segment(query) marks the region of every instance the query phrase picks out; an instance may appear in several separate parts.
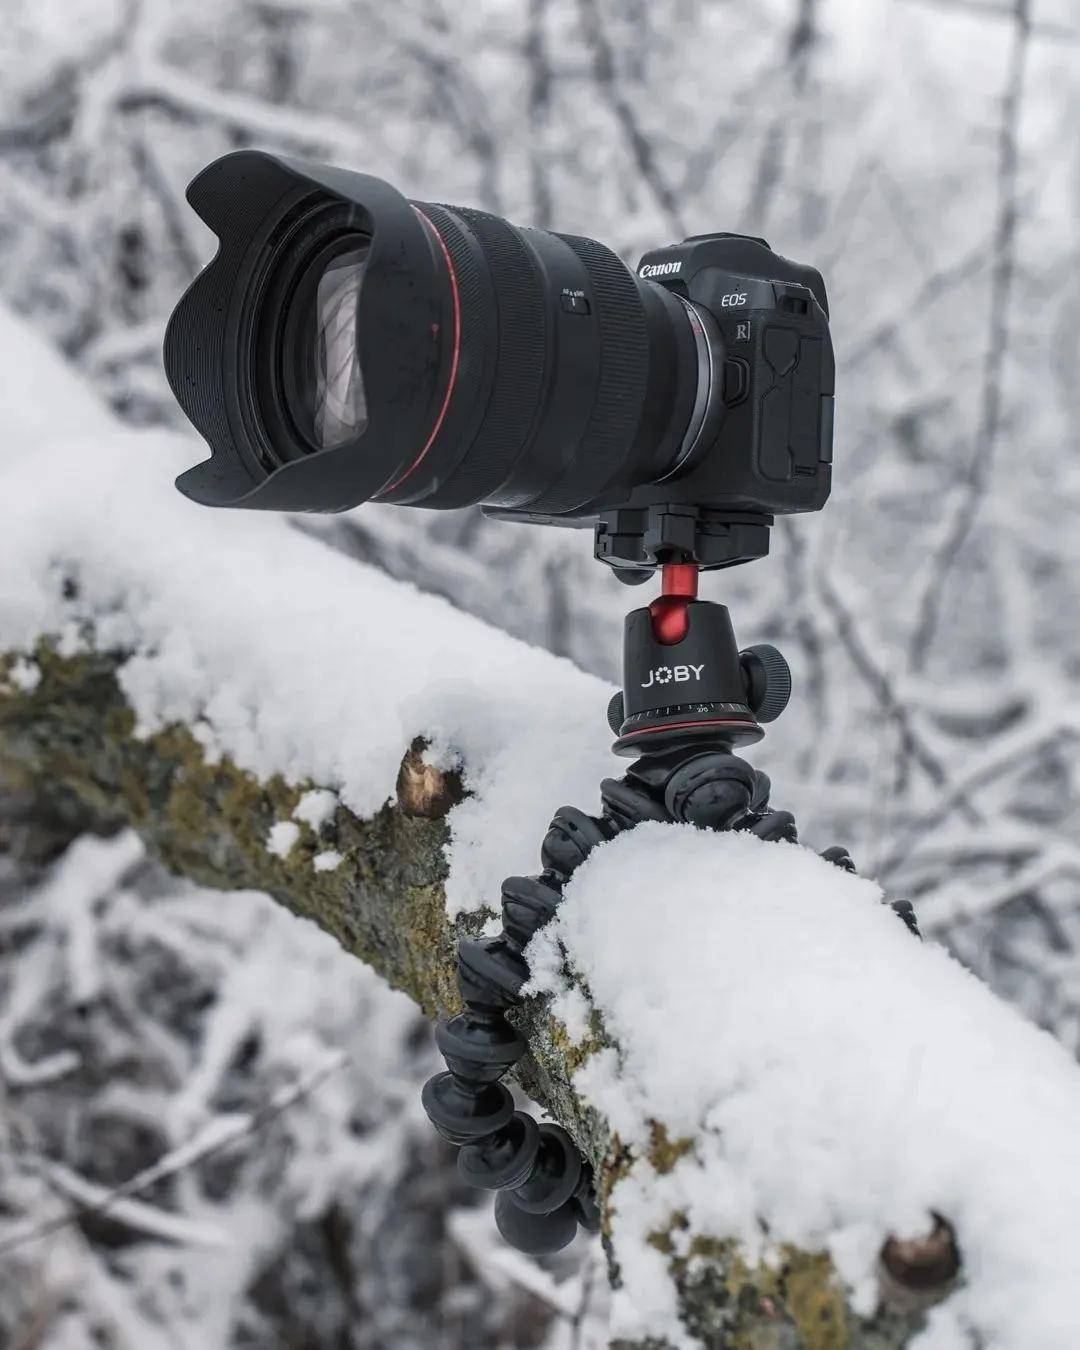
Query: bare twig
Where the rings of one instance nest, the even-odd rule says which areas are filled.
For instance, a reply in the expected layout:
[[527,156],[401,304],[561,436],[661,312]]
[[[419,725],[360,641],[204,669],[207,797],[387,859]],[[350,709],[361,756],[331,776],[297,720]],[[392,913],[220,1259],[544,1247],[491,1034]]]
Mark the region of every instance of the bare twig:
[[164,1179],[177,1174],[266,1127],[298,1101],[309,1095],[325,1080],[347,1063],[347,1057],[339,1052],[292,1085],[275,1092],[261,1110],[213,1120],[193,1138],[92,1203],[82,1204],[50,1220],[38,1223],[0,1242],[0,1256],[51,1235],[87,1217],[96,1217],[109,1213],[120,1202],[137,1196]]
[[[918,4],[939,10],[970,14],[991,20],[1009,19],[1013,12],[1011,6],[992,0],[906,0],[910,4]],[[1065,45],[1080,45],[1080,30],[1058,23],[1042,20],[1031,24],[1030,31],[1032,38]]]
[[77,1207],[77,1215],[108,1213],[112,1221],[142,1236],[177,1245],[197,1247],[222,1247],[228,1244],[223,1230],[210,1225],[191,1220],[181,1214],[171,1213],[132,1197],[122,1197],[61,1164],[50,1163],[43,1168],[44,1176],[49,1185]]
[[422,737],[416,737],[402,760],[396,787],[398,803],[405,815],[429,819],[441,819],[464,797],[464,791],[460,773],[451,769],[443,769],[425,760],[424,755],[427,745]]
[[164,216],[166,231],[180,265],[190,277],[198,271],[201,261],[200,252],[195,243],[191,223],[191,213],[177,193],[167,174],[163,171],[155,147],[144,138],[132,141],[131,148],[132,161],[140,178],[150,193],[158,202]]
[[0,127],[0,153],[22,150],[36,150],[66,136],[77,100],[76,72],[67,64],[56,71],[51,82],[32,99],[21,119]]
[[[998,780],[1011,770],[1019,771],[1025,764],[1049,746],[1067,737],[1076,739],[1078,728],[1067,719],[1055,717],[1032,726],[1026,725],[1007,737],[997,737],[988,751],[969,764],[926,809],[915,815],[886,858],[884,866],[893,866],[912,848],[918,839],[925,836],[954,809],[964,801],[968,801],[983,787]],[[1010,832],[1017,828],[1010,824]]]
[[946,1220],[935,1214],[932,1230],[927,1234],[908,1239],[889,1238],[880,1253],[879,1276],[883,1295],[889,1304],[903,1311],[912,1311],[928,1307],[941,1300],[951,1289],[960,1269],[960,1256],[954,1229]]
[[989,245],[987,240],[981,239],[960,258],[928,276],[913,296],[905,296],[894,317],[882,321],[863,337],[850,344],[844,357],[845,369],[850,372],[856,369],[867,359],[885,347],[898,335],[905,324],[910,323],[912,312],[921,312],[928,303],[944,299],[951,291],[977,275],[984,266]]
[[[928,747],[913,725],[910,711],[898,699],[889,679],[873,659],[858,632],[852,614],[828,579],[823,577],[821,581],[822,598],[832,613],[837,633],[855,668],[876,697],[883,711],[896,725],[904,752],[912,758],[934,784],[944,788],[948,779],[943,763]],[[959,792],[955,797],[955,804],[971,822],[982,821],[981,813]]]
[[529,158],[534,212],[537,226],[548,229],[553,221],[553,202],[547,161],[548,151],[543,139],[551,102],[551,90],[554,76],[546,44],[545,25],[549,0],[529,0],[528,19],[524,51],[529,70],[528,100],[530,131]]
[[[781,181],[788,131],[797,121],[789,107],[781,106],[776,112],[765,132],[745,215],[754,229],[764,229],[775,190]],[[817,0],[797,0],[795,17],[785,45],[785,64],[790,74],[792,92],[797,101],[802,97],[807,83],[810,55],[817,38],[816,16]]]
[[1014,277],[1018,210],[1019,132],[1026,62],[1031,30],[1030,0],[1014,0],[1014,34],[998,135],[998,204],[989,305],[990,321],[983,367],[981,410],[973,451],[959,485],[959,498],[927,570],[927,579],[910,646],[911,667],[916,671],[922,670],[937,632],[945,584],[970,533],[989,483],[1002,424],[1002,383],[1010,334],[1009,310]]
[[596,0],[579,0],[578,8],[582,30],[591,53],[593,72],[597,87],[620,129],[637,169],[665,215],[669,230],[681,237],[688,233],[677,194],[659,164],[652,141],[642,126],[633,105],[623,92],[617,77],[615,55]]
[[315,152],[336,153],[347,160],[352,157],[359,143],[356,128],[328,115],[291,107],[280,107],[243,94],[208,87],[183,72],[160,61],[147,61],[140,78],[131,82],[119,91],[116,102],[119,111],[128,112],[145,107],[162,107],[174,115],[195,120],[215,121],[252,140],[268,140]]

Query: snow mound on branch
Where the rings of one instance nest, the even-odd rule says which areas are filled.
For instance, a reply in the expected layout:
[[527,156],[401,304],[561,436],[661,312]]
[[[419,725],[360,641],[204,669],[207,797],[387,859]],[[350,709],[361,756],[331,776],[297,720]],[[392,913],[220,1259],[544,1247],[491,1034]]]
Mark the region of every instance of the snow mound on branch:
[[[207,510],[180,497],[171,480],[207,450],[191,436],[122,429],[100,409],[84,410],[82,392],[57,356],[0,311],[0,344],[19,355],[19,380],[30,392],[31,412],[0,411],[0,651],[29,653],[42,634],[57,635],[62,653],[76,653],[92,629],[94,646],[131,651],[120,678],[144,734],[176,722],[192,726],[210,754],[224,754],[262,778],[275,773],[333,791],[358,815],[373,815],[393,793],[399,764],[415,735],[425,735],[441,760],[463,763],[472,795],[454,809],[447,902],[452,912],[497,903],[502,876],[531,866],[553,810],[562,801],[595,801],[599,781],[611,768],[605,710],[610,688],[559,659],[526,645],[303,534],[283,518],[259,512]],[[78,435],[64,409],[69,394],[89,435]],[[51,409],[57,409],[59,435],[51,435]]]
[[70,433],[85,435],[94,430],[107,435],[115,424],[113,416],[93,389],[47,340],[4,306],[0,304],[0,348],[4,361],[4,395],[0,416],[0,462],[17,455],[32,457],[34,444],[43,437],[57,437]]
[[[955,1225],[966,1284],[935,1312],[917,1344],[923,1350],[984,1344],[999,1350],[1073,1350],[1080,1341],[1077,1277],[1080,1261],[1080,1072],[1059,1042],[1020,1018],[940,948],[916,941],[870,881],[844,873],[803,847],[649,823],[599,849],[575,874],[553,927],[537,936],[528,953],[535,969],[555,970],[553,945],[562,942],[618,1047],[587,1059],[574,1082],[641,1159],[613,1192],[615,1252],[625,1283],[616,1297],[616,1332],[670,1334],[676,1316],[665,1258],[645,1240],[651,1230],[667,1231],[674,1210],[687,1215],[690,1233],[740,1238],[752,1260],[785,1242],[830,1252],[862,1312],[874,1311],[876,1258],[886,1236],[926,1233],[936,1212]],[[645,1161],[652,1121],[664,1122],[670,1139],[692,1138],[695,1148],[663,1176]]]

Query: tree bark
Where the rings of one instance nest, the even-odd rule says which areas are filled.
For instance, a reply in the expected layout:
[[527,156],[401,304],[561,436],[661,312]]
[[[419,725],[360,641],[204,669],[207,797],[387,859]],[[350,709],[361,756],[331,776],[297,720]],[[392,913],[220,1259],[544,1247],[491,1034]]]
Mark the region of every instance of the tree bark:
[[[282,858],[266,847],[272,825],[289,819],[303,793],[319,784],[291,784],[277,776],[262,782],[225,759],[209,763],[192,731],[180,725],[141,739],[117,678],[124,654],[91,652],[63,658],[44,640],[34,654],[42,676],[33,688],[11,676],[16,658],[0,656],[0,850],[40,854],[84,828],[105,834],[130,825],[172,871],[221,890],[257,889],[319,925],[434,1018],[459,1008],[454,956],[457,937],[480,928],[485,914],[448,922],[444,901],[446,813],[462,794],[459,780],[423,765],[417,741],[401,765],[396,798],[370,819],[360,819],[341,805],[320,832],[301,822],[299,839]],[[832,1346],[880,1350],[905,1344],[921,1326],[926,1309],[952,1289],[959,1274],[955,1238],[944,1219],[920,1242],[888,1243],[882,1253],[879,1307],[871,1318],[855,1314],[826,1254],[787,1249],[779,1266],[749,1266],[734,1245],[709,1234],[691,1234],[692,1264],[676,1254],[672,1236],[686,1221],[673,1214],[670,1227],[649,1239],[667,1254],[684,1325],[709,1350],[826,1350]],[[532,999],[516,1015],[530,1049],[514,1073],[526,1092],[568,1129],[593,1166],[606,1208],[634,1157],[572,1088],[575,1053],[541,999]],[[671,1168],[691,1142],[671,1139],[658,1121],[648,1159],[660,1172]],[[330,847],[344,855],[339,867],[319,872],[312,858]],[[617,1350],[660,1350],[665,1341],[623,1341]]]

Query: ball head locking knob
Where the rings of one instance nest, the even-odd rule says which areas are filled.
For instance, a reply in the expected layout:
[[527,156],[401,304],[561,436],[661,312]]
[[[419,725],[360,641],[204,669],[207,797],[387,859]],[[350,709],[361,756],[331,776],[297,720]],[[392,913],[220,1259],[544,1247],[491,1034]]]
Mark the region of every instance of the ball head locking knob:
[[757,644],[741,651],[739,656],[746,692],[748,705],[760,724],[774,721],[785,709],[790,698],[792,687],[790,667],[778,649],[769,644]]

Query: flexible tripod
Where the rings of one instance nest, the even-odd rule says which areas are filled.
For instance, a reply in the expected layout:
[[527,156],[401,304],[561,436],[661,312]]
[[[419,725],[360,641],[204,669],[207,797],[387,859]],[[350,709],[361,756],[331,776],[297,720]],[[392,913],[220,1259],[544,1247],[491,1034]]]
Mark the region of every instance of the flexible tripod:
[[[457,979],[466,1010],[437,1026],[436,1039],[448,1068],[425,1084],[422,1104],[442,1137],[459,1146],[458,1171],[467,1185],[496,1191],[496,1225],[509,1244],[532,1254],[552,1253],[569,1244],[580,1227],[597,1232],[600,1218],[590,1168],[565,1130],[515,1111],[511,1094],[500,1080],[526,1052],[526,1043],[505,1014],[519,1003],[529,972],[523,953],[533,935],[556,914],[566,882],[594,847],[647,820],[690,823],[711,830],[746,830],[766,840],[798,840],[793,815],[769,807],[770,779],[731,752],[733,746],[761,740],[763,724],[778,717],[792,690],[787,662],[771,645],[738,651],[727,608],[697,599],[697,563],[665,564],[662,594],[647,607],[632,611],[625,619],[623,690],[612,698],[608,712],[616,754],[637,757],[623,777],[601,782],[602,813],[596,817],[569,806],[557,810],[541,847],[542,872],[538,876],[506,878],[502,887],[503,930],[498,936],[460,942]],[[821,856],[850,872],[855,868],[845,848],[830,848]],[[917,935],[911,904],[898,901],[893,907]]]

